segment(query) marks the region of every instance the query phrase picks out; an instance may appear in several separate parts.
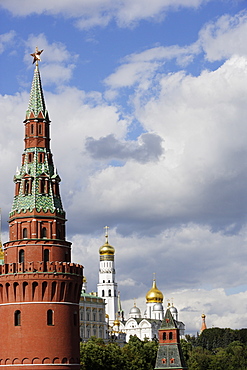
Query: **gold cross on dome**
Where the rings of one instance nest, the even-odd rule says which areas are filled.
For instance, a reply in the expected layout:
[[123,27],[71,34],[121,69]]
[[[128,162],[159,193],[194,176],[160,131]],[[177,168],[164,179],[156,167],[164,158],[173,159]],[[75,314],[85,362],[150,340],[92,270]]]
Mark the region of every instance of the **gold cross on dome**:
[[38,65],[38,62],[42,60],[41,59],[40,56],[43,51],[43,48],[42,50],[38,50],[38,47],[36,46],[35,52],[31,54],[30,55],[34,58],[33,61],[33,65],[36,61],[36,65]]
[[108,242],[108,232],[109,228],[110,227],[106,226],[104,227],[105,231],[106,242]]

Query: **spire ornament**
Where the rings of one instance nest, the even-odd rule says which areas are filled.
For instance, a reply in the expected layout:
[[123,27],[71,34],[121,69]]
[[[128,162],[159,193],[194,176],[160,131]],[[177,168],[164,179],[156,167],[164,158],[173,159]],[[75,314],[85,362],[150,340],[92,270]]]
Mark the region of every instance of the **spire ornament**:
[[108,234],[109,236],[108,232],[109,228],[110,227],[106,226],[103,228],[105,229],[105,233],[106,243],[108,243]]
[[35,52],[31,54],[30,55],[34,58],[33,61],[33,65],[36,61],[36,66],[38,66],[38,62],[42,61],[41,60],[40,56],[43,51],[43,48],[42,50],[38,50],[38,47],[36,46]]

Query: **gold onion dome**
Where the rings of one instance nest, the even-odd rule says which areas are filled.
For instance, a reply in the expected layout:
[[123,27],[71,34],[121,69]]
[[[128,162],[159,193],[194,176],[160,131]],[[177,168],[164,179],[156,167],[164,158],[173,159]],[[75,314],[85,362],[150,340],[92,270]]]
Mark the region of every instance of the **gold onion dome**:
[[153,283],[153,285],[151,289],[150,289],[146,295],[146,302],[149,303],[159,303],[157,302],[163,303],[163,295],[161,291],[157,288],[156,284],[156,280],[154,278]]
[[104,245],[99,248],[99,251],[100,255],[114,255],[115,251],[114,247],[109,244],[107,240]]
[[114,247],[109,244],[108,241],[108,231],[109,227],[107,226],[105,227],[106,231],[106,235],[105,233],[106,240],[104,245],[99,248],[99,251],[100,255],[114,255],[115,251]]
[[114,326],[120,326],[120,321],[117,319],[115,319],[113,325]]

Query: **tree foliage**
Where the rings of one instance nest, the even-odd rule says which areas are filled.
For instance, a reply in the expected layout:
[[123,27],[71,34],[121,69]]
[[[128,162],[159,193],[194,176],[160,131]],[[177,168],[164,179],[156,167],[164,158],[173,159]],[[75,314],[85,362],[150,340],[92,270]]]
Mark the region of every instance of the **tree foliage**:
[[121,347],[116,343],[113,342],[106,344],[100,339],[93,337],[87,342],[81,344],[81,370],[86,370],[153,370],[155,365],[158,343],[153,341],[146,340],[142,341],[136,336],[132,336],[127,344]]
[[185,355],[187,352],[187,364],[189,370],[247,370],[247,329],[235,330],[229,329],[213,328],[204,330],[200,336],[194,337],[186,336],[187,342],[183,345],[185,348]]
[[[181,344],[184,356],[189,370],[247,370],[247,329],[236,330],[228,329],[213,328],[204,330],[202,334],[197,337],[186,335],[186,339],[181,340]],[[87,342],[81,344],[81,370],[154,370],[158,346],[158,342],[145,340],[141,341],[137,336],[132,336],[127,344],[121,347],[113,341],[106,345],[103,340],[93,337]]]

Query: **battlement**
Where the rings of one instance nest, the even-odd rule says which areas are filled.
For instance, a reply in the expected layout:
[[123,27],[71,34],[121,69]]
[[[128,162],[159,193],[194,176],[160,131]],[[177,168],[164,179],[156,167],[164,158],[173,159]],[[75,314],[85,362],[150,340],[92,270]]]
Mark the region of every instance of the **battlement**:
[[67,274],[71,274],[78,275],[82,276],[83,272],[83,266],[69,262],[45,262],[40,262],[12,263],[8,264],[0,265],[0,275],[8,274],[29,273],[42,273],[47,272],[45,273]]

